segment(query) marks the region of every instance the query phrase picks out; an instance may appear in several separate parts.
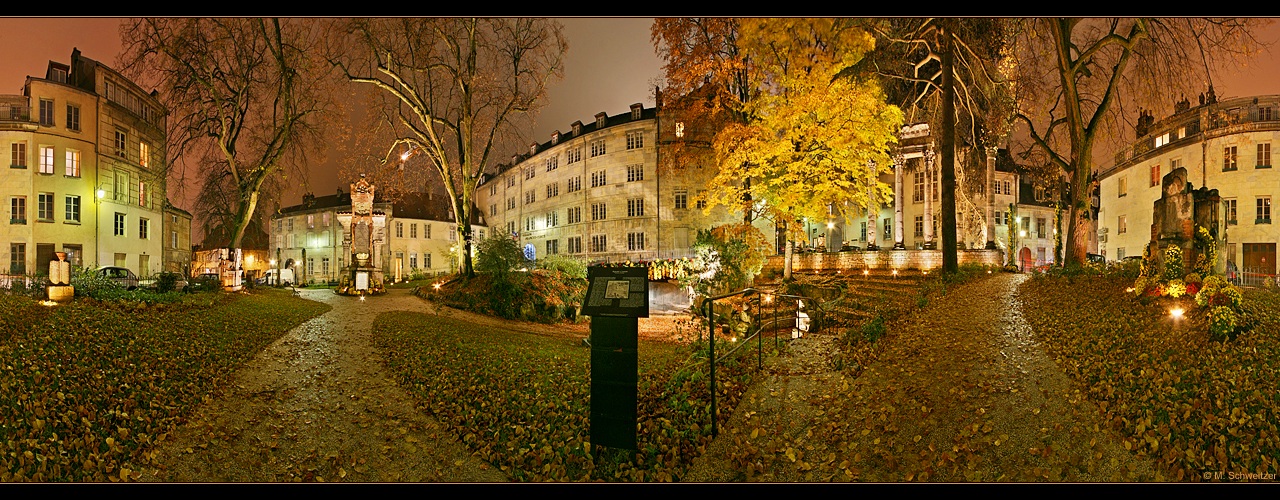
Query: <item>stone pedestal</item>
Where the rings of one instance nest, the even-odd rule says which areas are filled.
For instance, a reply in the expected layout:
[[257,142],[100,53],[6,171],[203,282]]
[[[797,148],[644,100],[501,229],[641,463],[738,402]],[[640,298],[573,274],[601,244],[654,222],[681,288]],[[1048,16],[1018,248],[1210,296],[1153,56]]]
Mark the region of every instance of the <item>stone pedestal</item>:
[[70,279],[71,263],[66,260],[66,252],[55,252],[56,260],[50,261],[49,272],[50,285],[47,288],[47,293],[50,300],[61,303],[70,301],[74,296],[74,289],[70,284]]

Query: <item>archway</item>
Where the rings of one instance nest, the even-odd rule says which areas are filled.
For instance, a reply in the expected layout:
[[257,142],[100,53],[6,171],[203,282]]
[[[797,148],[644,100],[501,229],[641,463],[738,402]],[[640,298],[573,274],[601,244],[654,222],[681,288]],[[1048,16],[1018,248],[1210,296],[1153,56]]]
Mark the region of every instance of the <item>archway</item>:
[[1019,262],[1021,271],[1025,272],[1026,271],[1034,268],[1035,262],[1030,249],[1024,246],[1019,252]]

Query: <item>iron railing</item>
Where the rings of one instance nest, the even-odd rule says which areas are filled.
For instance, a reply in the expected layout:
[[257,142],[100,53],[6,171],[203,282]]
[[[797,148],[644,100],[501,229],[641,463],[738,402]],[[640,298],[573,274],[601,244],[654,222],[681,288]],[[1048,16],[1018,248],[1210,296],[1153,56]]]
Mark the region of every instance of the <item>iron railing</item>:
[[1276,274],[1267,272],[1266,268],[1254,267],[1242,267],[1239,271],[1233,272],[1228,272],[1227,278],[1229,282],[1237,286],[1263,286],[1264,282],[1267,278],[1271,278],[1273,285],[1275,282]]

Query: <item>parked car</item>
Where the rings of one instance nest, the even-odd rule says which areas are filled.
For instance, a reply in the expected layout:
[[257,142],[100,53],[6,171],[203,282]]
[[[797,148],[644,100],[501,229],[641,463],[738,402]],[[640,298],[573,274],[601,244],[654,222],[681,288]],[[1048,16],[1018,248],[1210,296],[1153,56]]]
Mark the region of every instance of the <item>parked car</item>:
[[[275,285],[288,286],[292,285],[295,281],[295,277],[293,269],[286,268],[280,269],[271,268],[266,270],[264,274],[256,280],[256,284],[275,286]],[[280,276],[279,282],[277,282],[277,272]]]
[[189,291],[217,291],[221,286],[221,279],[219,275],[215,273],[203,273],[193,279],[186,289]]
[[158,289],[161,281],[171,275],[173,279],[173,286],[172,290],[184,292],[188,291],[188,282],[184,275],[180,273],[168,272],[161,272],[150,278],[139,280],[139,286],[143,288],[154,289]]
[[1088,261],[1094,263],[1105,263],[1106,261],[1105,255],[1089,253],[1087,256]]
[[127,290],[135,290],[139,285],[139,281],[136,275],[130,270],[124,267],[112,266],[104,266],[97,269],[97,274],[110,280],[118,284]]

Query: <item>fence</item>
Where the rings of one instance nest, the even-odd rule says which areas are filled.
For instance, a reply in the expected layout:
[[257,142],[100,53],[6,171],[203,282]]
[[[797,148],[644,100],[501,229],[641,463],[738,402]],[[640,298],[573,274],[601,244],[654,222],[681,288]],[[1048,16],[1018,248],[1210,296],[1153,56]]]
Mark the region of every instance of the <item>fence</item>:
[[1245,267],[1236,272],[1228,272],[1228,281],[1237,286],[1262,286],[1264,282],[1269,277],[1274,284],[1276,274],[1268,274],[1264,268],[1250,267]]
[[[820,318],[812,317],[808,311],[819,311],[817,300],[802,296],[783,294],[749,288],[739,291],[708,298],[705,302],[704,309],[708,332],[711,406],[710,407],[712,436],[717,435],[716,390],[716,365],[732,356],[744,351],[752,339],[756,339],[758,369],[763,368],[763,337],[766,332],[772,332],[776,349],[781,341],[780,330],[789,330],[787,340],[797,338],[810,331],[816,332],[821,326]],[[744,332],[741,338],[733,337],[734,345],[726,352],[718,357],[715,352],[716,342],[715,330],[718,325],[731,334],[740,326]],[[747,297],[741,311],[732,307],[725,313],[717,314],[714,303],[718,300],[730,299],[739,296]],[[717,322],[717,316],[723,319],[723,323]],[[743,316],[747,321],[743,325]]]

